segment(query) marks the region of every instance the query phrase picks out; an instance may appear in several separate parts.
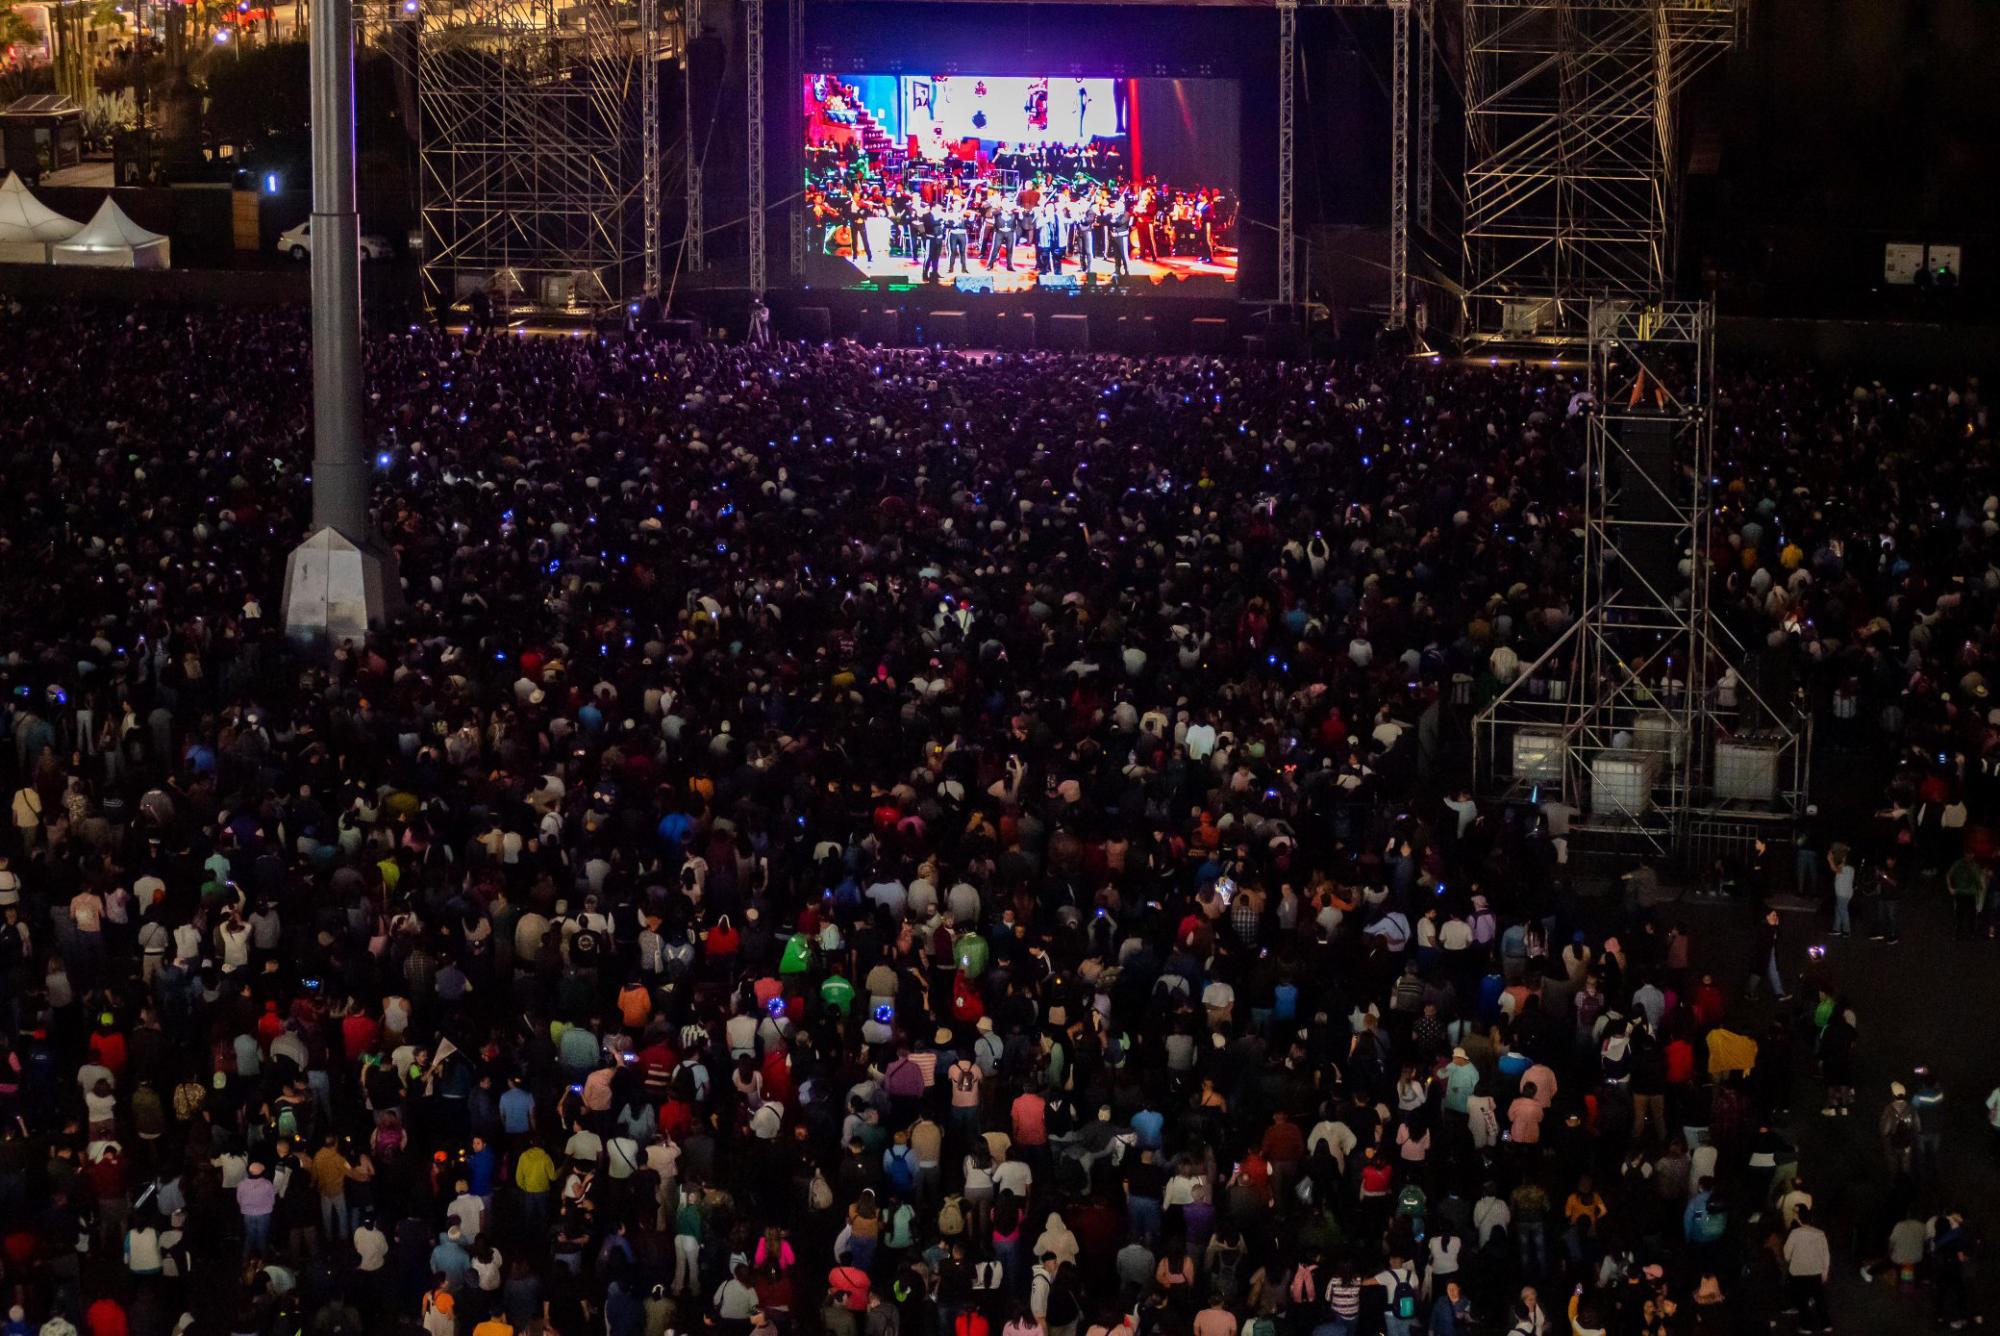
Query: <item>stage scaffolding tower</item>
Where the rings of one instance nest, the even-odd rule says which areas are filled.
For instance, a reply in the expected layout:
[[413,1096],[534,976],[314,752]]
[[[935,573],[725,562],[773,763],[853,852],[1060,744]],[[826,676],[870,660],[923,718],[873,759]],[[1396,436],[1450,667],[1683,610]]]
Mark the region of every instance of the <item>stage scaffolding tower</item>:
[[641,177],[643,246],[642,291],[651,295],[662,292],[662,188],[663,152],[657,55],[664,39],[660,0],[639,0],[639,33],[641,48],[647,57],[640,63],[639,76],[641,80]]
[[1742,0],[1462,0],[1465,107],[1464,316],[1472,339],[1581,343],[1590,302],[1596,296],[1654,304],[1672,292],[1679,182],[1676,110],[1679,89],[1735,43]]
[[633,227],[634,196],[643,193],[641,110],[634,108],[633,84],[657,56],[658,23],[646,30],[634,0],[417,0],[416,77],[427,284],[437,300],[449,305],[483,288],[499,307],[596,310],[621,300],[646,268],[644,227]]
[[[801,193],[794,196],[787,211],[788,245],[788,277],[795,282],[804,278],[807,255],[807,235],[804,197]],[[788,82],[788,89],[796,84],[805,72],[804,19],[805,0],[786,0],[788,58],[784,76]]]
[[1409,116],[1411,60],[1410,0],[1389,0],[1392,31],[1391,70],[1391,207],[1389,237],[1389,292],[1384,329],[1399,332],[1407,327],[1409,290],[1410,158]]
[[1277,0],[1279,33],[1278,130],[1278,160],[1279,184],[1276,246],[1277,254],[1277,304],[1286,309],[1297,307],[1302,297],[1296,265],[1295,203],[1295,108],[1297,12],[1298,0]]
[[[1474,717],[1474,773],[1487,796],[1573,813],[1571,833],[1644,858],[1776,840],[1786,834],[1808,788],[1809,718],[1797,703],[1760,684],[1750,653],[1711,609],[1714,421],[1714,314],[1708,302],[1639,303],[1602,299],[1586,309],[1590,398],[1577,406],[1585,415],[1581,612],[1568,628]],[[1713,859],[1703,854],[1698,871],[1707,873]]]
[[765,105],[765,0],[745,0],[746,103],[748,278],[751,294],[762,297],[767,288],[767,219]]
[[693,47],[700,30],[701,0],[681,0],[682,90],[683,94],[684,228],[680,268],[691,275],[705,270],[704,165],[703,145],[698,141],[694,94]]

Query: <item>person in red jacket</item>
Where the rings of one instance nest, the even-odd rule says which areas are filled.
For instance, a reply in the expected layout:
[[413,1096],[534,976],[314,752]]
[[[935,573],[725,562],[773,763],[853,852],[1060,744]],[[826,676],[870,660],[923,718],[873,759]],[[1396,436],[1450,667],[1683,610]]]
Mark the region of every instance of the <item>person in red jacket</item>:
[[128,1336],[129,1326],[125,1310],[113,1297],[107,1295],[98,1299],[87,1308],[85,1314],[85,1329],[92,1336]]

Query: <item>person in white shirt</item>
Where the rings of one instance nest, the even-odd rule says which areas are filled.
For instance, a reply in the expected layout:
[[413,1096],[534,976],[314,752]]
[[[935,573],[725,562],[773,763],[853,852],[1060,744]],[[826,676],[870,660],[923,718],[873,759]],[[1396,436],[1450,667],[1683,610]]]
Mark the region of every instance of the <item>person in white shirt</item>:
[[141,981],[150,984],[164,960],[171,943],[171,932],[156,918],[150,918],[141,923],[136,939],[141,950]]
[[251,938],[250,928],[234,908],[225,911],[223,920],[214,933],[224,972],[232,972],[246,968],[250,961]]
[[1332,1119],[1325,1119],[1314,1126],[1307,1138],[1308,1153],[1314,1153],[1322,1142],[1329,1144],[1329,1153],[1344,1173],[1348,1157],[1357,1144],[1357,1136],[1346,1123]]
[[573,1161],[594,1167],[603,1156],[603,1139],[595,1132],[579,1123],[565,1145],[564,1154]]
[[485,1203],[481,1198],[471,1193],[466,1179],[459,1179],[456,1185],[458,1194],[447,1207],[446,1216],[459,1224],[462,1237],[475,1240],[483,1230],[485,1210]]
[[1787,1236],[1783,1248],[1787,1277],[1787,1293],[1790,1304],[1798,1310],[1799,1331],[1829,1331],[1833,1329],[1825,1304],[1825,1289],[1830,1270],[1830,1251],[1825,1234],[1813,1224],[1811,1208],[1802,1208],[1798,1215],[1798,1223]]
[[1470,948],[1475,941],[1471,925],[1464,918],[1454,915],[1445,921],[1438,929],[1438,945],[1447,952],[1458,952]]
[[1494,1185],[1488,1185],[1488,1190],[1475,1204],[1473,1211],[1473,1225],[1478,1234],[1480,1247],[1484,1249],[1495,1229],[1510,1228],[1512,1222],[1511,1209],[1505,1198],[1498,1195]]
[[616,1181],[628,1180],[638,1168],[642,1158],[640,1148],[636,1140],[627,1135],[615,1135],[605,1145],[610,1178]]
[[358,1270],[365,1273],[378,1271],[383,1268],[389,1250],[388,1239],[372,1218],[368,1217],[353,1231],[352,1242],[358,1258]]
[[1032,1168],[1023,1160],[1010,1156],[993,1167],[992,1176],[997,1191],[1012,1192],[1017,1199],[1025,1202],[1028,1198],[1033,1179]]
[[1446,1282],[1458,1275],[1463,1242],[1456,1234],[1441,1233],[1431,1236],[1428,1242],[1429,1264],[1425,1290],[1432,1295],[1442,1294]]

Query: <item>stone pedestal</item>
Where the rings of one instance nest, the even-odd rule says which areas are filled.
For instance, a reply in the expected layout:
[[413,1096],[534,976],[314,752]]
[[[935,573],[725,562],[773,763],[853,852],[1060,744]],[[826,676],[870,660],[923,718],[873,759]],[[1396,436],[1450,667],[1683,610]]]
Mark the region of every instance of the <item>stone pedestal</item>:
[[330,526],[313,534],[290,554],[285,580],[283,602],[286,632],[295,642],[332,648],[346,641],[362,643],[369,629],[382,627],[394,616],[400,601],[400,586],[393,553],[384,548],[358,546]]

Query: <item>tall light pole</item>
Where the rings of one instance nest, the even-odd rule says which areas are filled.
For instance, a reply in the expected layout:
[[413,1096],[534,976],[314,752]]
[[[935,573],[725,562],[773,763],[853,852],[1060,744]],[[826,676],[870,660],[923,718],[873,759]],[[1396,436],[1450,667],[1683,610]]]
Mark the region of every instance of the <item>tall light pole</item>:
[[394,557],[372,537],[367,495],[371,466],[362,432],[362,375],[359,233],[355,183],[355,124],[353,0],[314,0],[310,20],[312,191],[310,273],[314,445],[311,534],[289,558],[284,599],[287,633],[296,640],[330,646],[360,638],[389,619],[399,597]]

